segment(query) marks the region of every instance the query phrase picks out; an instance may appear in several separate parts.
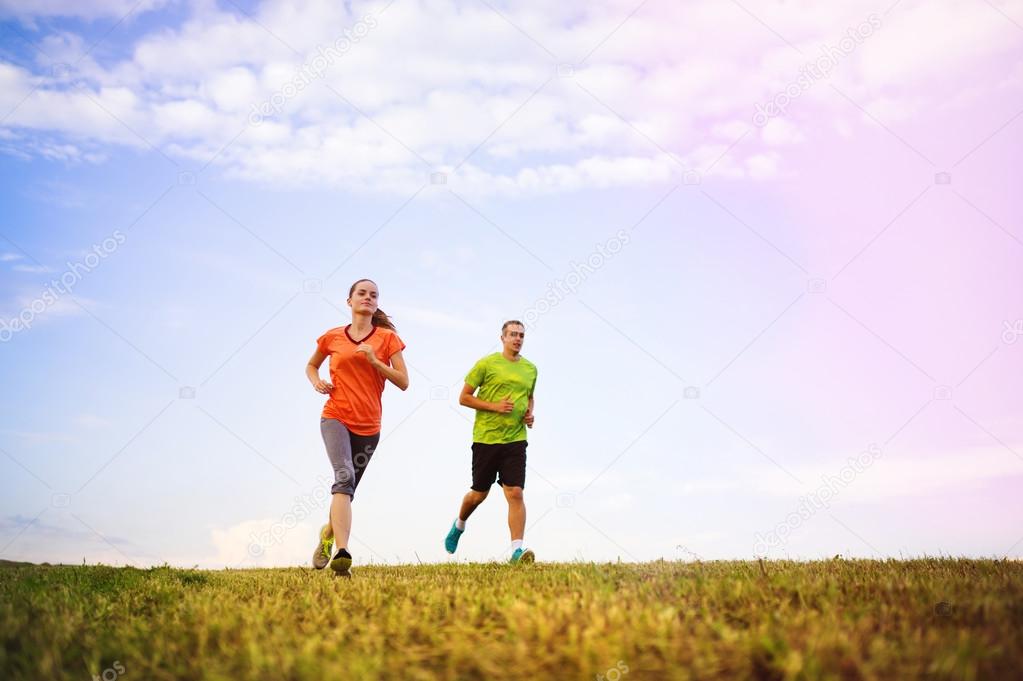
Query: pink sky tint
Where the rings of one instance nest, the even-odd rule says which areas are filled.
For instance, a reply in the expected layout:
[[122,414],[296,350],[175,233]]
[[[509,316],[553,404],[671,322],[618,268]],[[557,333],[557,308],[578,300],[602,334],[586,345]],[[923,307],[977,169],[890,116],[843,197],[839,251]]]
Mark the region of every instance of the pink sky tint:
[[[760,156],[771,160],[754,193],[745,180],[728,186],[709,179],[705,187],[807,271],[806,277],[826,280],[826,294],[808,293],[778,319],[707,393],[726,399],[744,433],[766,449],[797,461],[840,461],[872,442],[884,443],[885,456],[863,493],[875,487],[882,496],[919,491],[942,497],[949,514],[989,491],[1008,503],[1012,484],[1023,472],[1023,422],[1018,415],[1018,380],[1023,374],[1023,339],[1011,345],[1002,341],[1003,326],[1023,317],[1023,202],[1016,187],[1021,170],[1018,150],[1023,148],[1023,31],[990,8],[950,2],[934,9],[908,3],[887,17],[881,29],[834,69],[833,77],[815,83],[765,128],[753,128],[718,165],[720,171]],[[1006,533],[1018,525],[1019,516],[1007,513],[993,522]],[[784,273],[763,282],[774,292],[793,286]],[[964,29],[987,34],[983,48],[963,37]],[[785,306],[779,304],[750,335],[767,326]],[[783,17],[760,17],[785,35]],[[949,386],[951,399],[939,399],[939,386]],[[770,194],[769,204],[756,196]]]

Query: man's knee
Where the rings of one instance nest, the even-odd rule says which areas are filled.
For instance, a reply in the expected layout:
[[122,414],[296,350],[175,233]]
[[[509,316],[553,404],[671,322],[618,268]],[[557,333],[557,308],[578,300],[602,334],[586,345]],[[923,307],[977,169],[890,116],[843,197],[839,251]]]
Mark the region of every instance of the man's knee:
[[489,492],[487,491],[480,491],[472,489],[471,488],[467,495],[467,499],[472,503],[477,505],[481,503],[488,496]]
[[523,487],[509,487],[507,486],[503,488],[506,498],[510,501],[521,501],[523,498]]

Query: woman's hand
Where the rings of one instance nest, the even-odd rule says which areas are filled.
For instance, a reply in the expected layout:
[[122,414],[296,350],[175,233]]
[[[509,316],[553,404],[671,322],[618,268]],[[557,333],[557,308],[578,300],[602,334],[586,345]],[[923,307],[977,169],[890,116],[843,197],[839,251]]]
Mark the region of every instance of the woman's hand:
[[367,343],[362,343],[357,347],[356,352],[358,353],[362,353],[370,364],[375,367],[380,364],[379,360],[375,354],[373,347]]
[[317,379],[313,384],[315,390],[320,393],[329,395],[333,391],[334,387],[330,382],[321,379]]

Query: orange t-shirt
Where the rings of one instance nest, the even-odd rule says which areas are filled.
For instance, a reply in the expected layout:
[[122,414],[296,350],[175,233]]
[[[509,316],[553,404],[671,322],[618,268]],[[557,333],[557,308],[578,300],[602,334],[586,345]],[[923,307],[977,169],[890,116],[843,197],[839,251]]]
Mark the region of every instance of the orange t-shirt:
[[370,365],[368,358],[355,351],[362,342],[372,346],[375,354],[380,361],[389,366],[392,356],[406,347],[398,335],[389,329],[375,326],[368,336],[362,339],[353,339],[349,334],[350,326],[333,328],[317,339],[317,347],[323,353],[329,356],[330,380],[334,387],[323,409],[322,417],[336,419],[342,422],[350,432],[359,435],[372,435],[380,432],[382,410],[381,397],[386,379]]

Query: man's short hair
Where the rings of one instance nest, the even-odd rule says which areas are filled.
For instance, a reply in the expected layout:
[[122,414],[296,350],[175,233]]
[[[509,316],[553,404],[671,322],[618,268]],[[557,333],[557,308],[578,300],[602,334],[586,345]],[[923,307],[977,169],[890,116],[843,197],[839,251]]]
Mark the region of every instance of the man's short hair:
[[509,320],[504,323],[501,330],[501,335],[504,336],[506,331],[507,327],[511,325],[517,325],[521,326],[525,329],[525,325],[521,321],[517,320]]

